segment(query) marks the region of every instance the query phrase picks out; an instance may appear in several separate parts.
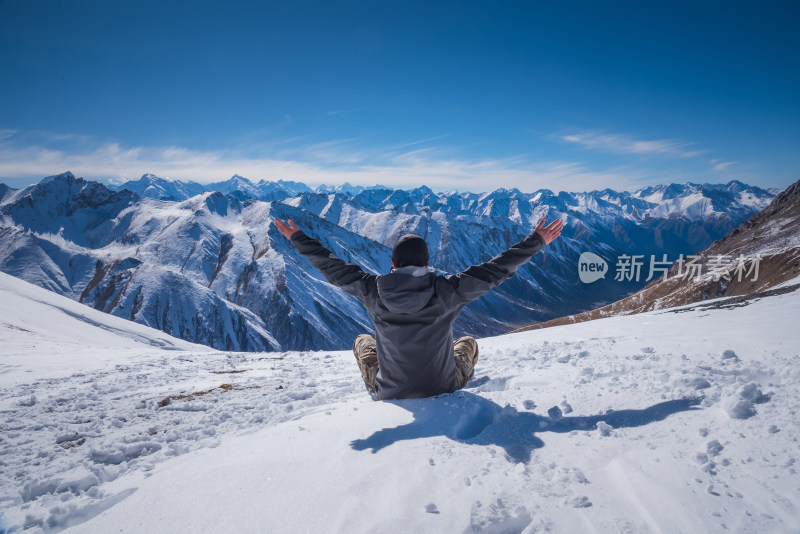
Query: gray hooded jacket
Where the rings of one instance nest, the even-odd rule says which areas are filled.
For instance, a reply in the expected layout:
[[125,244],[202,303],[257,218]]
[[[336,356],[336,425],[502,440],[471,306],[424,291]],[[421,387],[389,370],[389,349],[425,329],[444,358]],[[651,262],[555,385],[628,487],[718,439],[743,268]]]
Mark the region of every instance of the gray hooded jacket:
[[327,281],[354,296],[362,303],[375,327],[379,371],[376,381],[377,396],[381,399],[423,397],[452,392],[457,389],[455,364],[453,356],[453,325],[457,316],[466,305],[509,278],[546,244],[535,232],[488,262],[470,267],[460,273],[449,275],[440,275],[424,269],[404,268],[396,269],[385,275],[368,274],[357,265],[344,262],[314,239],[299,231],[291,236],[291,244],[321,272]]

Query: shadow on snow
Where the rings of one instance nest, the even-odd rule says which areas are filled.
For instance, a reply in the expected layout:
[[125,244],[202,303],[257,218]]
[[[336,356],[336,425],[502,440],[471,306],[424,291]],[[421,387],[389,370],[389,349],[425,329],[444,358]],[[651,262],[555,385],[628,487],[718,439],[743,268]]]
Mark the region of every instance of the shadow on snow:
[[477,445],[496,445],[502,447],[510,461],[527,463],[530,459],[532,450],[543,447],[545,443],[535,434],[545,432],[564,432],[596,430],[598,422],[604,422],[615,429],[641,426],[664,419],[670,415],[691,409],[699,404],[702,399],[682,399],[665,401],[643,409],[629,409],[588,416],[564,416],[558,420],[528,412],[520,412],[509,406],[504,408],[494,402],[469,392],[461,390],[452,394],[426,399],[411,399],[387,401],[411,412],[415,418],[411,423],[377,431],[365,439],[354,440],[351,444],[352,448],[359,451],[370,449],[374,453],[396,442],[437,436],[444,436],[463,443]]

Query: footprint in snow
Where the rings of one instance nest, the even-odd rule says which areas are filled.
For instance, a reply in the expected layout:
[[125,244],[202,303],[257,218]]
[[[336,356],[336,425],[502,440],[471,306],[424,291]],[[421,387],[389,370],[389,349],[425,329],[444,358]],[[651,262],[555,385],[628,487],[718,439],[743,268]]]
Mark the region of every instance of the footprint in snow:
[[603,437],[607,437],[611,435],[613,428],[612,426],[603,421],[599,421],[596,425],[598,433]]
[[436,504],[432,503],[430,503],[425,506],[425,512],[428,513],[434,514],[438,514],[440,513]]
[[548,415],[552,420],[556,421],[561,419],[563,415],[562,410],[557,406],[553,406],[547,411]]
[[587,496],[577,496],[567,500],[567,504],[575,508],[584,508],[591,507],[592,503]]

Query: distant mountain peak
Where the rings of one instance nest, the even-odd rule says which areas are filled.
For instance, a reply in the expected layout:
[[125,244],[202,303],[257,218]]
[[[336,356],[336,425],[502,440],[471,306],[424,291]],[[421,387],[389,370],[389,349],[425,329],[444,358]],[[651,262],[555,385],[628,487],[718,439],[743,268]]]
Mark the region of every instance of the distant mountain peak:
[[69,171],[60,174],[48,176],[42,179],[39,183],[41,184],[49,182],[58,179],[65,179],[74,180],[75,178],[74,174]]
[[425,184],[414,189],[413,191],[421,193],[425,195],[432,195],[435,193],[427,186]]

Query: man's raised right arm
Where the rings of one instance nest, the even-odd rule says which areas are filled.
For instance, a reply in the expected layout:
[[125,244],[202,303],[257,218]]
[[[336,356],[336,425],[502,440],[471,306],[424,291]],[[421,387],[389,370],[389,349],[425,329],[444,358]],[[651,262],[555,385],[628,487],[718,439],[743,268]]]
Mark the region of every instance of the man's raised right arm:
[[558,218],[546,227],[544,217],[538,224],[535,230],[521,241],[487,262],[472,266],[460,273],[448,276],[447,280],[453,288],[456,298],[463,303],[469,303],[513,276],[520,267],[526,263],[545,246],[558,237],[563,227],[563,222]]

